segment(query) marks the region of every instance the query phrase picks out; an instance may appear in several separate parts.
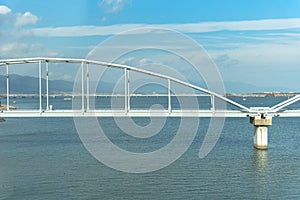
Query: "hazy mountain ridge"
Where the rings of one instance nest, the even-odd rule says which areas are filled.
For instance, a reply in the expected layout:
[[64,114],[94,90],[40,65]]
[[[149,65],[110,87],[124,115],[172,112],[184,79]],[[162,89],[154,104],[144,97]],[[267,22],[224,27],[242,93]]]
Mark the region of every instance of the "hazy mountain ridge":
[[[19,94],[35,94],[39,93],[39,78],[35,77],[26,76],[22,76],[14,74],[9,75],[9,87],[10,93]],[[73,90],[73,83],[68,81],[58,80],[49,80],[49,89],[50,93],[57,93],[72,92]],[[5,93],[6,91],[6,76],[0,75],[0,93]],[[46,91],[46,80],[42,78],[42,91]]]
[[[17,94],[38,94],[39,90],[38,86],[39,81],[38,77],[24,76],[13,74],[9,76],[10,89],[10,93]],[[247,93],[268,92],[272,92],[276,91],[281,92],[297,92],[290,88],[280,87],[273,88],[275,87],[261,87],[246,83],[236,82],[225,82],[224,84],[226,93]],[[59,80],[49,80],[49,88],[50,94],[69,93],[73,92],[73,82],[69,81]],[[150,86],[152,85],[148,85],[137,91],[139,93],[166,93],[166,89],[161,86],[156,85]],[[98,87],[96,93],[111,93],[113,90],[115,85],[111,83],[101,82],[101,87]],[[6,76],[0,75],[0,94],[6,93]],[[42,90],[44,94],[46,90],[46,80],[42,78]],[[199,86],[206,88],[204,83],[198,83]]]

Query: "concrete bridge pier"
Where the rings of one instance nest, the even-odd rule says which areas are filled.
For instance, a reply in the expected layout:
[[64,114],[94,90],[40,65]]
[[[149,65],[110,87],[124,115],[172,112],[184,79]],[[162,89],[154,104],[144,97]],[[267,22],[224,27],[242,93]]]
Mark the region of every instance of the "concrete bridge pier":
[[250,123],[254,125],[254,146],[256,149],[260,149],[263,150],[268,149],[268,126],[271,126],[272,124],[272,116],[265,116],[263,113],[262,115],[254,116],[255,117],[250,117]]

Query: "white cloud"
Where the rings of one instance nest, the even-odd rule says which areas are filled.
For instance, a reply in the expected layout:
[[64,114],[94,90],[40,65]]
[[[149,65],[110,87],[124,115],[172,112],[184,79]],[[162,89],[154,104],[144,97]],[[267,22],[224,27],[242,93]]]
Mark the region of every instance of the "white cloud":
[[54,52],[50,52],[46,50],[45,50],[42,44],[29,44],[14,42],[12,43],[5,44],[0,46],[0,58],[11,58],[28,57],[45,55],[46,56],[55,56],[58,54]]
[[18,27],[19,27],[32,24],[36,24],[38,20],[38,17],[29,12],[25,12],[24,14],[17,14],[16,17],[15,25]]
[[21,13],[13,13],[11,9],[6,6],[2,5],[0,5],[0,25],[6,25],[15,26],[19,28],[20,27],[32,24],[36,24],[39,19],[37,16],[29,12]]
[[105,13],[117,13],[123,10],[124,6],[130,1],[126,0],[101,0],[103,1],[99,4],[100,6],[100,7],[104,9]]
[[233,59],[228,56],[228,54],[221,54],[219,55],[218,55],[213,59],[216,64],[219,68],[229,68],[236,67],[239,63],[240,62],[236,59]]
[[276,43],[256,43],[258,44],[244,43],[237,48],[214,50],[208,50],[208,53],[213,57],[221,72],[222,76],[225,81],[234,81],[248,83],[260,86],[273,85],[280,85],[286,87],[290,86],[289,84],[298,82],[300,79],[289,78],[291,79],[282,79],[281,77],[286,76],[284,77],[293,76],[299,74],[299,63],[300,41],[279,41]]
[[28,37],[32,36],[30,29],[23,26],[37,23],[38,17],[29,12],[21,13],[14,13],[11,9],[4,5],[0,5],[0,58],[13,58],[17,57],[36,56],[45,54],[49,55],[53,55],[56,53],[52,53],[45,50],[41,44],[35,44],[33,43],[29,44],[22,42],[18,42],[19,38]]
[[185,33],[200,33],[220,31],[228,30],[231,31],[252,31],[275,30],[280,30],[296,28],[300,28],[300,18],[291,18],[289,19],[267,19],[263,20],[241,21],[215,22],[187,23],[189,24],[151,24],[153,25],[145,24],[122,24],[107,26],[81,26],[59,27],[54,28],[50,27],[44,28],[37,28],[32,30],[35,35],[45,37],[82,37],[80,36],[111,35],[118,34],[118,33],[132,29],[141,28],[160,28],[176,30]]
[[13,15],[11,13],[11,9],[10,9],[7,7],[3,5],[0,5],[0,26],[3,25],[13,23]]
[[280,36],[295,37],[300,37],[300,33],[268,33],[264,35],[271,36]]
[[28,45],[23,43],[19,43],[15,42],[16,43],[11,43],[3,45],[1,45],[0,50],[0,57],[5,57],[10,56],[15,57],[22,52],[22,54],[28,50],[29,50],[29,46]]
[[53,27],[43,28],[38,28],[32,29],[32,33],[36,36],[47,37],[75,37],[88,36],[103,35],[103,36],[115,34],[122,32],[125,30],[132,29],[139,27],[143,27],[143,25],[139,26],[135,24],[131,25],[127,24],[129,25],[122,25],[102,26],[79,26],[63,27],[51,28]]
[[0,5],[0,15],[5,15],[10,13],[11,11],[11,9],[6,6],[2,5]]

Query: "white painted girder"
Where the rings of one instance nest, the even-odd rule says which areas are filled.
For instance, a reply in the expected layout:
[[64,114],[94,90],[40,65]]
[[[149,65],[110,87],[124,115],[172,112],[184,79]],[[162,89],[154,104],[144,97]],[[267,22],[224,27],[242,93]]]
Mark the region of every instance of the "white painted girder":
[[[210,117],[220,117],[239,118],[253,116],[256,114],[254,113],[244,112],[237,110],[218,110],[214,111],[206,110],[173,110],[170,112],[167,110],[131,110],[128,112],[126,112],[122,109],[118,110],[91,110],[83,112],[80,110],[45,110],[41,112],[38,110],[6,110],[0,111],[0,118],[7,118],[11,117],[15,118],[32,117]],[[300,110],[285,110],[285,111],[273,113],[269,113],[268,115],[276,117],[300,117]]]
[[122,108],[122,110],[91,110],[83,112],[80,110],[46,110],[42,112],[38,110],[13,110],[7,111],[5,110],[0,112],[0,117],[5,118],[12,117],[16,118],[31,117],[246,117],[249,115],[247,112],[243,112],[236,110],[213,111],[207,110],[173,110],[170,112],[167,110],[130,110],[129,112],[125,112]]

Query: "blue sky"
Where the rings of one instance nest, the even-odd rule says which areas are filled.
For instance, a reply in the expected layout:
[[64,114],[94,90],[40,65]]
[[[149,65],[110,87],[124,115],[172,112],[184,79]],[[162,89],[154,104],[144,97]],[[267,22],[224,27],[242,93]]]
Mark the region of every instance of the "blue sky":
[[[275,90],[285,87],[294,90],[300,90],[299,78],[300,70],[300,0],[242,0],[211,0],[207,1],[201,0],[180,1],[152,0],[83,0],[74,1],[66,0],[39,1],[2,0],[0,4],[0,59],[19,57],[38,56],[71,57],[85,58],[88,52],[92,50],[96,45],[108,38],[120,32],[129,30],[133,28],[149,26],[153,27],[173,29],[187,35],[203,46],[219,68],[221,75],[225,81],[240,82],[252,84],[259,86],[269,86]],[[57,78],[68,79],[67,71],[56,74]]]

